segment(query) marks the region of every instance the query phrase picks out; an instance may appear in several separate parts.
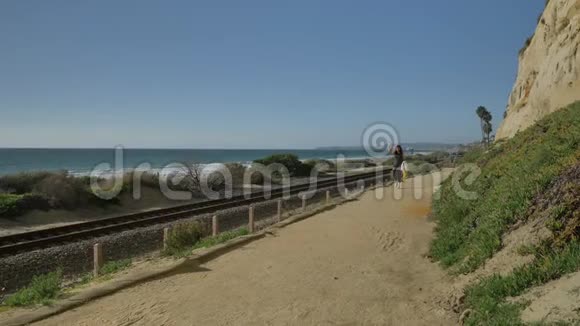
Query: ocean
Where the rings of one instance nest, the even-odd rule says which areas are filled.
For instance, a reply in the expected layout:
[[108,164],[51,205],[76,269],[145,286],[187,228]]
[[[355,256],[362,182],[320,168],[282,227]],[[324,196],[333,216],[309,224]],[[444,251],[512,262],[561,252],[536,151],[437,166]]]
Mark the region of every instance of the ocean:
[[[336,159],[340,154],[350,159],[369,157],[363,149],[323,149],[319,150],[311,149],[300,150],[292,149],[249,149],[245,150],[223,149],[124,149],[123,154],[123,169],[133,169],[144,163],[149,163],[153,169],[160,169],[171,163],[195,162],[203,164],[236,162],[246,164],[254,160],[276,153],[291,153],[297,155],[301,160],[314,158],[327,159]],[[100,164],[105,163],[114,164],[115,158],[115,149],[4,149],[0,149],[0,175],[24,172],[45,170],[52,171],[65,170],[78,175],[87,174]]]

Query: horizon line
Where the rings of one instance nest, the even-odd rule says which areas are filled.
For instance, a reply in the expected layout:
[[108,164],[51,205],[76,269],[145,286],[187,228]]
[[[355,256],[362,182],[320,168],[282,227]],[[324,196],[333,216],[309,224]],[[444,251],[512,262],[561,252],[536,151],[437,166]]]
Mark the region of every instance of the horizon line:
[[[281,148],[283,147],[275,148],[271,147],[257,148],[233,148],[211,147],[123,147],[123,149],[132,150],[138,149],[139,150],[308,150],[341,149],[357,149],[364,150],[364,146],[356,145],[328,145],[326,146],[319,146],[307,148]],[[6,147],[0,146],[0,150],[13,149],[56,149],[85,150],[89,149],[100,150],[111,150],[116,148],[116,146],[106,147],[54,147],[32,146],[10,147]],[[407,143],[401,143],[401,145],[423,144],[432,145],[465,145],[473,142],[409,142]]]

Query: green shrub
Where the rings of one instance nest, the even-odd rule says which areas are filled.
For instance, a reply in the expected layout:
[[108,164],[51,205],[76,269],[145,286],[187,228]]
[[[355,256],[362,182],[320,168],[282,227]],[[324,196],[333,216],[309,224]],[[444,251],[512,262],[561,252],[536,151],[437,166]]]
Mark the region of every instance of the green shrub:
[[166,247],[164,251],[164,254],[172,256],[180,256],[185,255],[187,251],[191,249],[201,239],[203,234],[202,229],[200,224],[196,222],[192,222],[190,223],[186,223],[178,224],[171,229],[169,237],[167,240]]
[[552,180],[568,167],[576,163],[580,157],[578,149],[580,138],[580,101],[546,117],[533,126],[500,145],[496,145],[487,150],[479,148],[465,155],[462,162],[474,162],[481,168],[482,174],[469,186],[464,182],[467,175],[457,176],[466,191],[475,192],[478,196],[477,200],[462,199],[453,188],[451,178],[442,184],[440,200],[434,202],[433,207],[434,215],[438,220],[435,239],[431,247],[431,255],[445,266],[458,265],[458,271],[463,272],[473,271],[501,247],[501,235],[519,219],[523,219],[532,198],[547,187]]
[[232,187],[239,187],[243,185],[246,167],[241,164],[237,163],[228,163],[220,168],[210,173],[207,177],[207,183],[212,190],[217,191],[223,190],[230,185],[226,185],[226,180],[225,175],[229,174],[231,177]]
[[46,210],[50,208],[48,201],[43,197],[39,195],[33,194],[16,195],[14,194],[0,194],[0,217],[12,217],[22,215],[26,211],[32,209]]
[[469,150],[464,153],[462,157],[459,161],[459,163],[473,163],[479,161],[485,153],[486,151],[484,146],[479,145],[477,146],[471,147]]
[[84,206],[88,203],[89,193],[87,187],[78,180],[67,174],[53,174],[39,181],[33,188],[33,193],[40,194],[47,199],[51,207],[58,208],[72,209],[80,206]]
[[33,194],[24,194],[21,199],[19,203],[21,207],[21,211],[32,210],[36,209],[37,210],[47,210],[51,208],[50,204],[44,196],[37,194],[31,193]]
[[211,236],[202,238],[203,231],[202,233],[199,223],[194,222],[178,225],[171,230],[169,240],[166,248],[163,253],[165,255],[179,257],[187,256],[193,250],[201,248],[208,248],[245,235],[249,234],[248,228],[241,228],[231,231],[222,232],[216,236]]
[[41,171],[37,172],[24,172],[10,175],[0,176],[0,190],[10,193],[21,194],[29,193],[33,191],[34,186],[46,178],[53,175],[60,174],[64,174],[67,172],[56,172]]
[[131,259],[123,259],[125,260],[113,261],[105,263],[101,269],[100,270],[100,275],[107,275],[117,273],[130,267],[132,263]]
[[62,273],[59,269],[59,271],[39,276],[35,276],[29,286],[10,296],[5,302],[6,305],[14,307],[23,306],[28,306],[38,304],[48,304],[59,296],[61,292]]
[[292,154],[274,154],[269,156],[262,159],[255,160],[254,162],[267,166],[271,164],[280,164],[286,167],[288,171],[291,176],[307,176],[310,174],[311,168],[310,166],[302,163],[296,155]]
[[5,194],[0,194],[0,216],[7,216],[7,217],[19,215],[21,214],[21,206],[20,202],[22,201],[23,195]]
[[466,321],[466,325],[523,325],[520,319],[520,312],[523,307],[520,303],[507,302],[506,298],[513,297],[523,294],[526,289],[543,284],[569,273],[577,271],[580,267],[580,242],[572,241],[559,251],[549,247],[544,247],[535,251],[536,258],[532,263],[517,268],[510,274],[502,276],[496,274],[483,279],[466,290],[466,306],[474,310]]
[[200,241],[193,247],[194,249],[201,248],[208,248],[225,242],[235,238],[249,234],[249,230],[245,228],[241,228],[233,231],[229,231],[221,233],[214,237],[209,237],[205,238]]
[[126,259],[122,260],[106,262],[103,266],[99,271],[99,276],[95,278],[93,272],[84,274],[76,284],[75,282],[75,286],[84,285],[89,283],[95,280],[106,280],[110,279],[112,275],[124,270],[128,268],[132,265],[132,259]]
[[42,210],[63,208],[64,209],[74,209],[91,205],[96,205],[100,206],[110,204],[114,204],[119,202],[118,198],[111,200],[103,200],[93,194],[89,186],[90,182],[88,177],[84,177],[78,178],[70,175],[66,172],[29,172],[10,175],[0,177],[0,216],[7,216],[11,217],[21,215],[29,210],[38,209]]

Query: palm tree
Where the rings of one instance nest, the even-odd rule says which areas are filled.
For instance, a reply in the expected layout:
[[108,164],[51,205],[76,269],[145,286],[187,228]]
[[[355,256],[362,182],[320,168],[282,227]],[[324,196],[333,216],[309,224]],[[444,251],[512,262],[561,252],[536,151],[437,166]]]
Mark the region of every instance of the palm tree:
[[482,133],[482,143],[488,144],[490,139],[490,135],[492,131],[492,127],[491,123],[492,117],[491,113],[483,106],[479,106],[476,110],[476,114],[480,119],[480,125]]
[[486,135],[486,143],[489,144],[490,142],[490,135],[492,131],[492,126],[491,122],[492,120],[492,116],[490,112],[486,112],[483,117],[484,124],[483,127],[484,130],[483,130]]
[[486,135],[486,141],[488,145],[490,142],[490,135],[492,131],[492,125],[489,121],[485,121],[483,126],[483,130]]
[[485,142],[484,122],[484,117],[490,112],[483,106],[479,106],[476,110],[476,113],[477,115],[480,119],[480,126],[482,134],[482,142]]

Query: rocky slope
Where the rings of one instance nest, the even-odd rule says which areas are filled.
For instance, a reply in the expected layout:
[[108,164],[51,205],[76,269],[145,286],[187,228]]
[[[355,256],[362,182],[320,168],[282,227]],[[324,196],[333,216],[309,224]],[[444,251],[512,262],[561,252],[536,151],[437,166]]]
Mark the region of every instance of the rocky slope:
[[538,25],[533,37],[527,41],[519,56],[519,67],[517,79],[510,96],[505,118],[497,132],[496,139],[508,138],[513,136],[518,131],[526,128],[544,116],[580,99],[580,0],[550,0],[539,19]]

